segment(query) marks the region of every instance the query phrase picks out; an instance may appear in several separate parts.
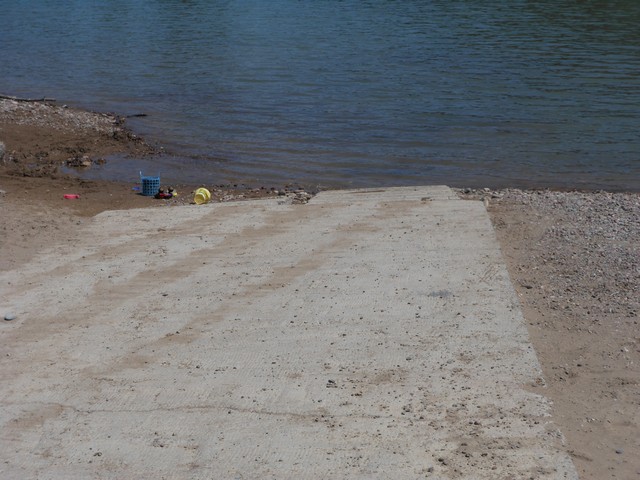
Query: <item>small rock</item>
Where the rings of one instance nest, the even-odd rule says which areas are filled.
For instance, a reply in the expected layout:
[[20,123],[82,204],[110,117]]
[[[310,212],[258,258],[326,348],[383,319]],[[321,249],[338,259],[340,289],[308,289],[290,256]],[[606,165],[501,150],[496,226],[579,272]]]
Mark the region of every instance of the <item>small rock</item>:
[[11,321],[16,319],[16,315],[9,313],[4,316],[4,320],[7,321]]
[[622,449],[616,449],[615,452],[617,454],[623,454],[624,452],[624,450]]
[[85,155],[81,157],[80,156],[76,156],[72,158],[67,160],[65,163],[67,167],[77,168],[88,167],[92,165],[92,162],[89,156]]

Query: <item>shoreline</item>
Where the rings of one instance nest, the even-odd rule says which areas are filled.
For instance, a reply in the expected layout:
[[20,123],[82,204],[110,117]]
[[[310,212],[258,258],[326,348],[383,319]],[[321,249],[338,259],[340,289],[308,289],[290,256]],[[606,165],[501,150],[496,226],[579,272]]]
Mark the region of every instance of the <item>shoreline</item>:
[[[137,194],[133,189],[140,182],[86,179],[81,174],[106,162],[105,157],[118,154],[123,155],[135,162],[161,153],[163,148],[150,145],[126,126],[126,118],[115,114],[92,112],[60,105],[48,100],[14,99],[0,96],[0,180],[4,193],[22,202],[29,201],[46,208],[50,206],[60,206],[82,216],[91,216],[106,210],[187,204],[192,200],[191,192],[200,187],[207,187],[211,192],[213,201],[265,198],[286,194],[291,196],[304,190],[298,185],[257,186],[240,184],[199,184],[175,183],[171,185],[180,195],[174,199],[161,201]],[[79,194],[81,201],[60,203],[65,193]],[[160,187],[170,186],[164,183]]]
[[[127,125],[127,118],[145,116],[141,114],[125,116],[114,113],[96,112],[60,104],[54,99],[22,99],[0,94],[0,145],[0,171],[0,175],[76,179],[80,182],[88,182],[129,185],[133,182],[108,178],[123,174],[130,177],[128,168],[123,173],[117,156],[133,163],[131,171],[147,170],[156,160],[162,166],[162,158],[181,156],[179,152],[170,152],[162,144],[151,144]],[[435,178],[433,182],[418,182],[422,184],[446,184],[467,193],[480,192],[485,186],[497,191],[515,188],[527,191],[592,192],[606,191],[614,193],[640,193],[640,183],[635,189],[628,186],[602,185],[592,182],[575,184],[537,185],[522,179],[515,179],[509,182],[497,182],[488,176],[485,183],[481,178],[468,182]],[[195,188],[203,186],[228,190],[231,195],[235,189],[239,191],[255,188],[317,191],[331,189],[406,186],[413,185],[381,182],[369,185],[334,184],[318,185],[311,180],[301,181],[286,180],[261,182],[257,179],[248,180],[239,178],[222,180],[223,176],[209,182],[171,181],[176,184]],[[105,179],[97,178],[102,174],[90,174],[93,170],[111,162],[115,165]],[[165,165],[169,170],[177,167]]]
[[[538,386],[554,401],[554,420],[561,429],[581,478],[631,478],[638,475],[640,464],[633,454],[640,447],[636,436],[640,426],[636,392],[640,381],[640,339],[638,335],[640,276],[640,193],[614,193],[599,191],[501,189],[456,189],[462,198],[485,203],[528,326],[528,330],[544,372],[546,384]],[[4,159],[0,164],[0,203],[3,213],[0,249],[0,270],[18,269],[48,246],[74,241],[74,232],[104,210],[139,208],[164,208],[191,203],[189,192],[197,185],[173,185],[181,195],[175,200],[163,201],[135,194],[130,183],[86,180],[54,171],[70,158],[93,162],[110,153],[149,152],[153,149],[125,128],[119,117],[54,106],[50,109],[28,104],[21,107],[32,116],[6,112],[7,100],[0,104],[0,142],[7,144]],[[292,195],[296,187],[252,187],[225,185],[211,187],[216,202],[269,197],[283,193]],[[79,193],[80,200],[65,200],[62,193]]]

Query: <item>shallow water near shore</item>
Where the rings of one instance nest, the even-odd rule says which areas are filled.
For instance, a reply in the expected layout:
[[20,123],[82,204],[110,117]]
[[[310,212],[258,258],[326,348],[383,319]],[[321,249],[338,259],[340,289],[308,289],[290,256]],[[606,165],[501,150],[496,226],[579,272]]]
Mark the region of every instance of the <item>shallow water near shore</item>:
[[44,0],[4,4],[0,22],[1,62],[0,92],[32,97],[47,96],[69,104],[127,115],[143,113],[148,116],[129,119],[127,124],[150,141],[163,145],[169,153],[142,163],[115,158],[89,175],[112,179],[127,179],[141,169],[186,182],[297,183],[339,187],[446,183],[455,186],[534,186],[640,190],[640,29],[640,3],[633,1],[562,3],[548,1],[536,2],[359,2],[354,0],[314,2],[234,0],[73,2],[62,5]]

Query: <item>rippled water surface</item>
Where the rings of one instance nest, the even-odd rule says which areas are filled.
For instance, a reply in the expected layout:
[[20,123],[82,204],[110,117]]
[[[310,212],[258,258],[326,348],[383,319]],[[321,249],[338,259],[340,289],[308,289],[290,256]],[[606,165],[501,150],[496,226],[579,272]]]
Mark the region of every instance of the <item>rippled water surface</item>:
[[[591,187],[640,189],[640,1],[474,1],[136,0],[87,1],[5,0],[0,17],[0,93],[54,97],[65,103],[126,114],[147,113],[148,117],[130,120],[130,125],[151,140],[165,145],[171,154],[142,165],[179,181],[297,182],[327,186],[364,186],[445,183],[456,185]],[[95,174],[123,177],[138,167],[115,159]]]

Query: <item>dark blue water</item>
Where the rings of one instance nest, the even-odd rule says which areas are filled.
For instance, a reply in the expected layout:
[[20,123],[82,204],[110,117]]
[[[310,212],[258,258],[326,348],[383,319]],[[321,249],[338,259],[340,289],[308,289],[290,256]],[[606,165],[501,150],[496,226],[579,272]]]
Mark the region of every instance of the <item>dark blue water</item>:
[[171,154],[142,164],[115,159],[93,174],[120,177],[136,173],[139,166],[161,172],[163,176],[186,181],[296,182],[326,186],[365,186],[445,183],[461,186],[536,186],[640,189],[640,3],[636,1],[511,1],[203,0],[114,0],[108,1],[4,0],[0,9],[0,93],[54,97],[65,103],[124,114],[146,113],[148,117],[130,120],[129,125],[148,139],[163,144]]

